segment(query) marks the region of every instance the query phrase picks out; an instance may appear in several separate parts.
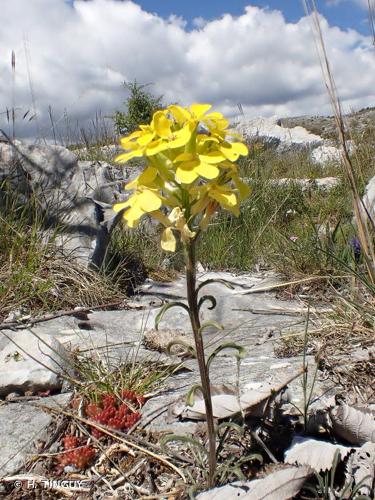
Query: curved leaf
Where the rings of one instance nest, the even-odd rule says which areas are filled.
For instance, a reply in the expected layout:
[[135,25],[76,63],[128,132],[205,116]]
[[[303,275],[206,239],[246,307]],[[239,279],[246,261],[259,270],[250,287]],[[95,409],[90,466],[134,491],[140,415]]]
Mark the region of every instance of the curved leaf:
[[202,334],[203,330],[209,327],[214,327],[219,330],[224,330],[224,326],[217,322],[212,320],[210,320],[201,325],[201,326],[198,331],[199,331],[199,334]]
[[246,354],[246,349],[243,347],[239,345],[232,342],[230,342],[222,344],[215,349],[208,358],[207,363],[207,369],[209,369],[210,365],[216,356],[222,351],[226,349],[234,349],[238,351],[239,352],[233,355],[239,360],[244,358]]
[[169,342],[166,348],[166,350],[167,354],[172,355],[173,355],[172,348],[173,346],[178,345],[185,347],[188,354],[193,357],[196,358],[196,351],[194,347],[190,344],[189,343],[182,340],[175,340],[170,342]]
[[190,310],[188,306],[182,302],[176,301],[175,302],[171,302],[164,305],[161,309],[157,315],[155,319],[155,329],[158,330],[158,326],[164,315],[167,310],[173,307],[181,307],[187,311],[190,317]]
[[245,434],[244,433],[244,427],[234,422],[222,422],[217,426],[217,430],[226,429],[230,428],[236,431],[241,435]]
[[203,282],[199,284],[196,290],[196,294],[200,293],[199,292],[203,287],[213,283],[218,283],[222,284],[228,288],[230,289],[234,289],[234,287],[229,281],[222,279],[208,279]]
[[197,391],[200,391],[203,398],[203,389],[201,385],[197,384],[194,384],[189,390],[186,396],[186,405],[189,406],[193,406],[194,402],[195,394]]
[[214,296],[210,295],[203,295],[199,300],[198,305],[198,309],[199,311],[204,302],[208,300],[211,302],[211,306],[208,306],[208,310],[212,310],[216,307],[217,303],[217,302]]

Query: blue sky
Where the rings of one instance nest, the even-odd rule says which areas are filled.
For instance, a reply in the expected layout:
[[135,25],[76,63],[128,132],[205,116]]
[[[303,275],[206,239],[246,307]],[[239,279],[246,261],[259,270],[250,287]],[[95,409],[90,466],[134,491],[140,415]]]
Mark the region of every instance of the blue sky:
[[[192,27],[193,18],[202,17],[209,20],[219,17],[225,13],[229,13],[233,15],[242,15],[246,6],[251,5],[272,10],[281,10],[288,22],[297,22],[304,14],[304,9],[301,0],[137,0],[136,2],[145,10],[149,12],[154,12],[165,18],[173,14],[182,17],[189,22],[188,27]],[[317,0],[317,5],[318,9],[327,19],[330,25],[335,25],[345,29],[352,28],[364,34],[369,34],[369,30],[368,19],[366,10],[363,6],[366,0],[364,2],[352,0],[331,1],[323,0]]]

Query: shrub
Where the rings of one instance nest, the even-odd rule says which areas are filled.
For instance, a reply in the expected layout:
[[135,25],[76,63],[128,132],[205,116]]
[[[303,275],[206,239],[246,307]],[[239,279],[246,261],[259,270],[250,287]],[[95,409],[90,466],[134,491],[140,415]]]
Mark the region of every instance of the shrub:
[[130,94],[126,102],[127,106],[126,114],[117,110],[114,117],[114,124],[116,133],[120,135],[129,134],[136,130],[140,124],[145,124],[150,122],[155,111],[163,107],[162,102],[162,96],[156,97],[146,90],[147,85],[140,85],[136,80],[132,83],[124,82],[124,86],[129,90]]

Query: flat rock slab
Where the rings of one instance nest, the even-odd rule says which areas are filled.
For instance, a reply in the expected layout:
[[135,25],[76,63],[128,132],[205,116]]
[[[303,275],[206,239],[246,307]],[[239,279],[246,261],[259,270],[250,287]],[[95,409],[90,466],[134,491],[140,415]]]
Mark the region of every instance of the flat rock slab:
[[27,391],[33,394],[40,392],[61,390],[64,375],[69,376],[72,370],[72,366],[70,361],[68,352],[55,336],[47,334],[39,338],[30,331],[26,330],[19,330],[14,332],[10,332],[7,336],[2,339],[7,342],[2,349],[0,345],[0,396],[6,396],[13,391],[23,396]]
[[[38,401],[31,402],[14,402],[2,403],[0,407],[0,478],[16,473],[24,464],[30,456],[37,452],[35,442],[39,440],[46,440],[48,436],[48,427],[52,421],[52,416],[41,409],[37,407]],[[48,406],[58,406],[63,407],[69,400],[71,396],[68,394],[61,394],[61,395],[39,399],[39,403]]]
[[[217,279],[228,281],[232,288],[228,288],[222,283],[211,283],[202,289],[202,294],[215,296],[218,305],[211,311],[208,302],[202,306],[202,322],[212,320],[224,324],[223,332],[209,327],[203,332],[208,353],[213,351],[222,342],[234,342],[246,348],[246,357],[242,360],[239,373],[235,357],[227,350],[216,358],[211,367],[211,380],[213,384],[236,384],[238,379],[242,393],[254,382],[271,381],[277,384],[296,373],[302,368],[302,356],[279,359],[275,354],[274,347],[284,333],[303,334],[306,317],[306,306],[300,301],[281,301],[276,298],[273,288],[280,283],[280,278],[272,273],[243,274],[239,275],[225,272],[215,273],[198,273],[199,282]],[[63,317],[33,326],[33,331],[40,335],[52,335],[70,349],[78,349],[82,352],[94,352],[113,366],[136,359],[140,361],[159,361],[170,364],[180,363],[180,358],[168,356],[164,353],[148,349],[143,343],[145,335],[152,330],[161,305],[174,300],[184,300],[186,296],[185,281],[182,277],[171,283],[160,283],[149,280],[141,287],[138,294],[133,300],[143,307],[139,309],[108,311],[96,311],[89,314],[89,321],[84,321],[71,317]],[[164,383],[159,394],[148,401],[144,409],[144,423],[152,428],[163,430],[191,431],[194,426],[189,422],[183,424],[168,420],[166,413],[173,403],[184,396],[192,384],[199,382],[197,363],[193,358],[184,362],[184,368],[168,378]],[[160,325],[160,338],[165,330],[184,335],[187,341],[193,342],[189,320],[186,310],[174,308],[167,311]],[[301,407],[303,396],[301,380],[297,379],[289,385],[294,403]],[[322,394],[322,385],[318,381],[315,394]],[[310,366],[315,367],[313,358],[308,356]]]

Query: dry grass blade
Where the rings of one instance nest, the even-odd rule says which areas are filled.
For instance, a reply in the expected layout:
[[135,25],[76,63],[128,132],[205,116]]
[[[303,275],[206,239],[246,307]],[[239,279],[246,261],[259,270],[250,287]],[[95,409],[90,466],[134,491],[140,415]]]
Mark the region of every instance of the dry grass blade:
[[359,194],[355,170],[350,156],[347,144],[346,132],[347,128],[345,124],[344,118],[333,75],[331,69],[327,53],[315,0],[303,0],[306,14],[310,15],[324,81],[332,106],[339,140],[342,150],[342,162],[351,190],[355,217],[357,225],[359,239],[363,255],[371,282],[375,285],[375,255],[373,241],[369,231],[368,222],[374,228],[374,223],[364,205]]

